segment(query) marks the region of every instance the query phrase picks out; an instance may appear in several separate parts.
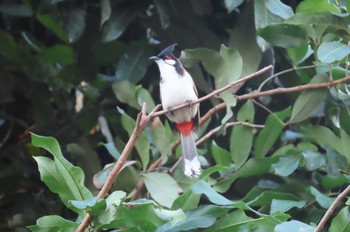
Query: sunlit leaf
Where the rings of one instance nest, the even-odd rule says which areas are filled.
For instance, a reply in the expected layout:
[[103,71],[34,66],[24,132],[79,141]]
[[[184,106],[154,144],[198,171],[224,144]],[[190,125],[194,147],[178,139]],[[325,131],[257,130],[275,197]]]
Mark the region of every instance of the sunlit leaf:
[[267,0],[265,4],[266,4],[267,9],[272,13],[284,19],[290,18],[290,17],[294,15],[294,13],[291,7],[283,3],[279,0]]
[[316,228],[309,225],[299,221],[295,220],[291,220],[291,221],[284,222],[276,226],[275,231],[276,232],[285,232],[289,231],[298,232],[314,232],[315,229]]
[[337,14],[337,13],[341,13],[340,9],[335,5],[329,1],[327,0],[305,0],[298,4],[296,11],[298,13],[312,13],[329,12]]

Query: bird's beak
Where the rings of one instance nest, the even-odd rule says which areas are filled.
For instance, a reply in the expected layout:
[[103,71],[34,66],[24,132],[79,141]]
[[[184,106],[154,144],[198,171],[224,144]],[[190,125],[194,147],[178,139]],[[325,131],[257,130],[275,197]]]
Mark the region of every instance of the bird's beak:
[[159,60],[160,58],[156,56],[152,56],[148,58],[150,59],[148,60]]

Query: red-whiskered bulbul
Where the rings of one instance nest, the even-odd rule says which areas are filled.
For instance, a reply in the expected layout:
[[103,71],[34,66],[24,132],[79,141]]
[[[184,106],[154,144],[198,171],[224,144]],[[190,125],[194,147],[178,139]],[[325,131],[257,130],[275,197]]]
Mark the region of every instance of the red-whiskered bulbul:
[[188,177],[192,178],[197,177],[201,174],[201,166],[198,157],[194,138],[191,132],[198,127],[199,113],[199,104],[195,104],[178,110],[172,111],[172,107],[176,106],[183,103],[190,102],[198,99],[198,94],[195,85],[191,76],[184,68],[180,61],[172,54],[176,44],[172,44],[166,48],[156,56],[149,57],[156,62],[160,71],[160,96],[163,109],[168,110],[167,117],[176,126],[172,126],[173,131],[179,131],[181,135],[182,148],[184,159],[184,174]]

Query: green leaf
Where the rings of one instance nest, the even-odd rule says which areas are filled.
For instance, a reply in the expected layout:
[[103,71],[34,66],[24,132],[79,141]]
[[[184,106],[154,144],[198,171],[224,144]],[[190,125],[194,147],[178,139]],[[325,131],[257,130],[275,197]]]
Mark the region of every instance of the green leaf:
[[88,213],[93,216],[99,215],[100,213],[106,209],[106,202],[104,199],[100,199],[97,197],[92,197],[92,198],[84,200],[85,201],[78,201],[72,200],[68,202],[70,206],[71,210],[73,208],[86,211],[86,213]]
[[297,208],[302,208],[305,206],[306,202],[304,201],[296,201],[288,200],[272,199],[270,211],[270,214],[273,214],[277,212],[285,212],[291,209],[292,208],[296,207]]
[[199,181],[190,187],[195,194],[202,194],[206,195],[209,200],[213,203],[217,205],[229,205],[233,203],[233,202],[224,197],[216,192],[209,184],[202,180]]
[[323,42],[319,47],[317,51],[317,56],[320,61],[324,63],[332,63],[336,61],[339,61],[343,59],[350,54],[350,46],[340,42],[341,41],[333,41],[331,42]]
[[[328,91],[325,87],[320,89],[310,89],[302,91],[302,92],[297,99],[293,107],[292,112],[291,119],[290,119],[289,123],[297,123],[302,121],[306,119],[312,115],[312,114],[324,99],[327,95]],[[318,83],[322,83],[328,80],[328,77],[324,75],[317,75],[313,77],[313,79],[309,82],[313,84]]]
[[260,191],[256,193],[260,194],[257,196],[254,195],[254,190],[253,191],[253,195],[252,193],[248,193],[244,200],[247,201],[247,204],[252,207],[261,206],[269,206],[271,205],[273,200],[276,199],[283,200],[296,201],[300,200],[298,197],[290,193],[289,193],[270,191],[263,190],[262,188],[257,188],[255,191]]
[[329,230],[329,232],[346,232],[350,230],[350,218],[349,207],[347,206],[348,207],[344,207],[336,216],[332,221]]
[[335,198],[331,198],[325,195],[320,192],[315,188],[311,186],[307,188],[307,190],[310,194],[314,196],[319,205],[325,209],[328,209],[331,205],[334,202]]
[[296,12],[299,13],[313,13],[328,12],[337,14],[341,13],[340,9],[328,0],[303,0],[297,7]]
[[293,61],[293,65],[295,65],[295,66],[301,63],[307,59],[313,52],[313,51],[310,46],[311,45],[306,44],[302,44],[301,46],[291,48],[287,48],[287,52],[290,59]]
[[121,36],[127,26],[133,21],[136,16],[136,11],[132,10],[132,8],[125,8],[123,9],[120,7],[113,9],[110,18],[103,24],[102,29],[102,41],[105,42],[109,42],[118,38]]
[[[56,139],[52,137],[47,137],[36,135],[32,133],[31,136],[33,145],[44,149],[51,153],[54,157],[54,161],[46,157],[39,156],[33,158],[37,161],[42,181],[49,187],[51,191],[58,194],[65,205],[69,207],[68,200],[79,200],[81,201],[92,197],[92,193],[84,186],[84,174],[80,168],[74,166],[65,159],[62,154],[58,143]],[[80,209],[77,213],[84,213]]]
[[214,76],[216,88],[222,87],[236,80],[241,76],[242,68],[242,59],[238,51],[232,48],[228,48],[222,44],[219,52],[204,48],[190,49],[183,50],[180,57],[181,61],[186,66],[191,66],[194,62],[201,61],[204,67],[210,74]]
[[206,228],[212,225],[216,222],[216,218],[217,218],[227,213],[229,211],[226,209],[221,207],[210,205],[204,205],[206,206],[201,206],[193,210],[189,211],[186,212],[186,218],[177,222],[169,222],[160,227],[155,231],[158,232],[163,232],[188,231],[199,228]]
[[82,35],[84,31],[86,24],[85,19],[86,21],[86,7],[82,5],[80,6],[73,6],[75,7],[70,6],[66,11],[65,13],[65,17],[63,19],[63,28],[68,38],[69,43],[71,43],[77,41]]
[[55,215],[51,215],[49,216],[45,216],[40,218],[36,221],[36,225],[29,226],[27,227],[30,231],[35,232],[43,232],[41,231],[50,232],[66,232],[75,231],[75,230],[79,225],[80,224],[70,221],[69,221],[59,216]]
[[274,169],[276,174],[282,176],[288,176],[294,172],[298,167],[299,163],[299,158],[297,157],[288,156],[286,157],[280,157],[279,161],[276,163],[272,164],[272,166]]
[[117,80],[127,80],[133,83],[140,81],[145,74],[149,63],[148,59],[152,54],[152,49],[151,49],[143,44],[136,43],[131,46],[122,56],[119,60],[117,70],[115,75]]
[[266,4],[267,9],[273,14],[285,19],[292,17],[294,14],[294,13],[291,7],[283,3],[279,0],[267,0],[265,4]]
[[[255,156],[258,157],[262,157],[266,156],[266,155],[275,143],[279,137],[284,127],[284,125],[282,125],[280,121],[284,120],[289,116],[291,112],[290,107],[289,107],[284,110],[280,112],[278,112],[274,114],[270,114],[266,120],[264,128],[261,130],[256,139],[255,146]],[[276,117],[278,117],[278,121]]]
[[[150,157],[149,158],[150,148],[150,142],[147,137],[144,131],[139,136],[135,144],[135,147],[141,159],[143,169],[146,170]],[[121,115],[121,122],[123,127],[127,132],[129,136],[131,136],[134,130],[135,124],[136,124],[134,119],[133,119],[125,113],[122,109],[118,108],[118,110]]]
[[243,3],[244,0],[224,0],[225,6],[229,13],[233,11],[236,8]]
[[214,140],[212,140],[211,149],[211,154],[212,154],[214,159],[218,165],[225,166],[230,166],[231,164],[231,156],[229,152],[221,147],[220,147],[216,144]]
[[70,64],[74,64],[76,61],[73,49],[71,47],[64,45],[55,45],[51,47],[43,49],[39,54],[38,56],[41,61],[51,64],[59,63],[57,64],[66,64],[66,65]]
[[[241,167],[247,160],[249,156],[251,149],[253,141],[253,128],[241,125],[238,125],[233,128],[230,139],[230,150],[232,159],[236,165],[237,169]],[[254,119],[254,106],[251,101],[247,101],[240,109],[237,116],[237,120],[245,122],[253,123]]]
[[171,142],[168,137],[166,132],[166,128],[160,122],[158,125],[153,128],[152,129],[151,131],[153,140],[155,140],[153,142],[156,147],[161,154],[162,158],[163,161],[167,160],[168,156],[170,155],[172,151],[171,150],[172,145]]
[[350,144],[350,136],[349,136],[342,130],[340,130],[340,137],[336,136],[331,130],[325,127],[321,126],[315,126],[313,127],[308,127],[303,129],[303,132],[308,135],[320,145],[325,148],[328,146],[332,147],[336,151],[347,159],[348,163],[350,163],[350,147],[347,145]]
[[245,224],[250,223],[251,223],[256,220],[260,220],[258,219],[254,219],[247,216],[245,214],[243,210],[237,210],[221,218],[211,227],[206,230],[207,231],[219,231],[223,232],[236,231],[240,231],[240,227]]
[[196,194],[195,195],[191,189],[188,189],[176,199],[172,205],[172,209],[181,209],[185,211],[190,210],[197,208],[200,200],[200,195]]
[[118,81],[114,82],[112,86],[114,93],[118,99],[118,100],[131,106],[139,110],[141,109],[141,107],[138,102],[135,96],[139,88],[141,88],[141,86],[137,86],[128,81],[124,80],[120,80],[122,81]]
[[326,158],[321,154],[317,152],[307,149],[306,149],[302,151],[302,154],[304,157],[305,166],[306,170],[310,171],[315,170],[325,165],[326,163]]
[[291,221],[284,222],[276,226],[275,231],[276,232],[285,232],[289,231],[298,232],[314,232],[315,229],[316,228],[309,225],[299,221],[295,220],[291,220]]
[[58,38],[65,42],[68,42],[68,38],[63,29],[58,19],[55,15],[45,14],[41,14],[37,13],[36,15],[36,19],[43,25],[48,29],[52,31],[56,34]]
[[164,173],[157,173],[153,172],[155,173],[147,173],[143,174],[145,185],[148,191],[149,191],[152,198],[161,205],[165,206],[169,208],[171,207],[175,200],[179,197],[179,193],[183,192],[182,191],[182,190],[178,185],[174,179],[169,175]]
[[233,115],[233,112],[231,108],[236,106],[237,101],[235,96],[232,94],[226,91],[219,94],[220,98],[223,99],[226,104],[226,113],[222,120],[221,119],[221,124],[223,125],[229,120],[230,120]]
[[259,30],[259,35],[265,39],[265,40],[274,45],[277,46],[285,48],[292,47],[297,47],[307,43],[307,31],[302,27],[297,25],[279,24],[272,24],[260,29]]

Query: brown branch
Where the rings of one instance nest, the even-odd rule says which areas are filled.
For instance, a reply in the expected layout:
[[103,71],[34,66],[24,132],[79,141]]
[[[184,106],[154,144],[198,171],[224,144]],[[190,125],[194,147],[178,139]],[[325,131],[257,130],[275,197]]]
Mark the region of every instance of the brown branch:
[[[119,173],[130,153],[136,142],[138,138],[145,128],[155,112],[159,109],[160,105],[156,106],[149,115],[146,115],[146,104],[143,104],[141,112],[138,114],[136,122],[135,127],[123,151],[118,160],[115,164],[113,168],[108,175],[107,179],[105,183],[97,196],[100,200],[101,199],[105,198],[108,192],[111,188],[115,179]],[[79,226],[76,230],[78,232],[83,232],[89,225],[91,221],[92,217],[90,214],[86,214],[84,218]]]
[[325,88],[338,84],[343,83],[350,80],[350,76],[349,76],[344,77],[344,78],[336,80],[332,80],[328,82],[313,84],[309,84],[301,85],[293,87],[285,88],[279,88],[265,91],[261,92],[254,92],[246,94],[240,96],[236,96],[238,100],[245,100],[257,98],[263,96],[269,96],[277,94],[289,93],[296,92],[308,89],[312,89]]
[[[270,65],[266,67],[261,69],[254,73],[237,80],[219,89],[215,90],[209,94],[206,95],[202,97],[197,100],[178,105],[172,108],[172,110],[176,110],[195,104],[197,104],[219,94],[220,93],[225,91],[241,83],[243,83],[250,79],[259,75],[273,68],[273,67],[274,66]],[[162,110],[155,113],[153,116],[154,117],[166,114],[168,112],[167,108],[166,110]]]
[[331,216],[338,205],[349,193],[350,195],[350,184],[345,190],[340,193],[328,209],[317,226],[315,230],[315,232],[320,232],[330,217]]

